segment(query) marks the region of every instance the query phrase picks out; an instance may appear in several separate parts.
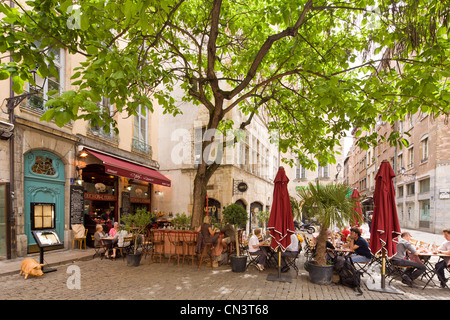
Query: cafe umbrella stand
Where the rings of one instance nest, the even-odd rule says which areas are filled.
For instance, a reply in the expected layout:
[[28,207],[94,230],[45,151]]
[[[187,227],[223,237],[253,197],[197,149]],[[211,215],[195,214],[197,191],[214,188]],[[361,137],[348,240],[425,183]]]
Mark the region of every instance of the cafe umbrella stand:
[[381,280],[379,281],[369,279],[365,283],[368,290],[396,294],[403,294],[405,293],[392,286],[386,286],[385,281],[386,261],[386,257],[392,257],[396,252],[395,238],[401,233],[395,203],[395,195],[392,178],[396,176],[388,161],[383,161],[376,176],[375,192],[373,197],[375,206],[374,210],[371,230],[370,247],[372,253],[376,254],[381,252],[382,265],[381,272]]
[[274,181],[275,186],[273,196],[273,203],[268,223],[267,229],[269,230],[271,237],[271,248],[278,253],[278,274],[269,274],[266,280],[271,281],[288,282],[292,282],[290,275],[281,275],[281,252],[284,252],[291,242],[291,236],[295,231],[295,227],[293,222],[292,211],[287,186],[289,180],[283,167],[280,167]]

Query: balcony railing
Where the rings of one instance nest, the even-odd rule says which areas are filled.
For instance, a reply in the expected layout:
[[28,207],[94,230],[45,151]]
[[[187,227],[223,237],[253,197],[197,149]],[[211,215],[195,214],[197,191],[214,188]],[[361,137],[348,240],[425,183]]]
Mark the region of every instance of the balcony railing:
[[117,134],[112,130],[111,129],[109,133],[106,133],[103,129],[98,126],[96,126],[92,127],[88,126],[88,132],[91,134],[110,141],[116,143],[120,142],[119,141],[119,138]]
[[151,157],[152,157],[152,146],[151,146],[140,140],[135,138],[132,138],[132,149],[136,151],[144,153]]

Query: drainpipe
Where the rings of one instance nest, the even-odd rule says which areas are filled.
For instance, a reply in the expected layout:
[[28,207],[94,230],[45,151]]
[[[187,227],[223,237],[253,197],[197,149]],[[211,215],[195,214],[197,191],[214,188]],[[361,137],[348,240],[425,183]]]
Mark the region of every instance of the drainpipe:
[[[15,151],[14,147],[15,135],[14,132],[9,139],[10,147],[10,160],[10,189],[9,206],[10,210],[7,214],[6,225],[6,230],[7,234],[6,237],[7,241],[6,245],[7,249],[7,259],[11,259],[16,257],[16,243],[15,239],[16,235],[16,221],[14,209],[15,207],[14,203],[15,195],[15,181],[14,177],[15,169],[14,163],[15,159],[14,155]],[[14,125],[14,107],[7,111],[9,112],[9,122]],[[10,76],[10,98],[14,97],[13,85],[13,81]],[[10,7],[13,8],[14,4],[13,0],[10,0]],[[14,58],[10,57],[10,61],[12,62]]]

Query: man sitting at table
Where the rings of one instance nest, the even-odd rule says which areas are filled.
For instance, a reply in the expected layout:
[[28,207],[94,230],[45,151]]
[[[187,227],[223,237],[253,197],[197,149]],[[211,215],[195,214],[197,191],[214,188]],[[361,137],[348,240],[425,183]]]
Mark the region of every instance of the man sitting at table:
[[352,254],[351,257],[352,261],[358,263],[366,263],[371,262],[372,254],[369,248],[369,245],[365,239],[361,237],[361,231],[358,227],[354,227],[350,229],[350,237],[349,235],[350,240],[348,246],[349,249],[355,252],[355,254]]
[[411,287],[415,287],[413,281],[421,275],[426,271],[426,266],[422,263],[416,262],[411,260],[407,260],[407,250],[409,254],[418,255],[421,251],[416,250],[414,246],[410,243],[411,235],[407,232],[403,232],[399,241],[397,244],[397,252],[391,259],[394,265],[411,267],[403,274],[402,279],[402,283],[404,283]]
[[[445,270],[449,265],[450,260],[450,256],[448,257],[443,257],[443,260],[439,261],[435,266],[436,271],[438,278],[440,282],[441,288],[445,288],[446,286],[446,282],[449,280],[445,278]],[[441,253],[445,254],[450,255],[450,229],[446,229],[442,231],[445,239],[446,239],[439,248],[438,247],[437,253]]]
[[296,234],[294,232],[290,237],[291,241],[290,245],[287,247],[285,252],[281,252],[281,272],[286,273],[284,272],[288,272],[290,268],[287,265],[286,261],[286,257],[290,257],[295,258],[299,249],[299,241]]
[[261,228],[260,230],[259,228],[254,230],[254,234],[250,237],[248,244],[249,248],[249,251],[251,255],[259,255],[257,267],[260,271],[264,271],[264,266],[267,258],[265,252],[258,247],[264,243],[259,241],[258,237],[261,233]]

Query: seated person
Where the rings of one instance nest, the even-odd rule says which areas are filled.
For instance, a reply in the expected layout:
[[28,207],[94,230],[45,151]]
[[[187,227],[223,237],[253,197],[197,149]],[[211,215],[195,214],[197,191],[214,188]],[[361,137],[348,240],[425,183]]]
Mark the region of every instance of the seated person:
[[281,272],[288,272],[290,268],[287,265],[286,261],[286,257],[290,257],[295,258],[299,249],[299,241],[296,234],[294,233],[290,236],[291,240],[291,244],[287,247],[285,252],[281,252]]
[[114,237],[119,230],[119,223],[117,222],[115,222],[113,228],[112,227],[109,231],[109,235],[112,237]]
[[[435,266],[436,271],[438,278],[439,279],[441,288],[445,288],[446,286],[446,282],[449,280],[445,278],[445,270],[447,266],[448,268],[450,261],[450,257],[444,257],[443,260],[439,261]],[[437,248],[437,253],[441,253],[445,254],[450,255],[450,229],[446,229],[442,231],[445,239],[446,239],[438,249]]]
[[[104,244],[102,240],[106,235],[103,229],[102,225],[97,224],[96,227],[96,231],[94,234],[94,247],[102,247]],[[105,257],[108,258],[109,258],[109,249],[107,246],[105,253]]]
[[224,233],[224,237],[222,240],[222,242],[223,252],[227,251],[229,243],[235,243],[235,230],[233,226],[232,225],[225,222],[225,226],[224,227],[220,229],[220,232]]
[[[131,244],[129,242],[125,243],[124,242],[124,238],[130,235],[128,233],[125,229],[121,228],[120,230],[115,233],[113,241],[112,250],[113,248],[113,253],[111,256],[112,260],[116,258],[116,251],[118,246],[121,247],[125,247]],[[119,229],[118,224],[117,225],[117,229]]]
[[350,229],[350,240],[348,246],[349,250],[355,251],[355,254],[351,254],[352,261],[358,263],[366,263],[370,262],[372,258],[372,254],[369,248],[369,245],[365,239],[361,237],[361,231],[358,227],[354,227]]
[[251,255],[259,255],[257,267],[260,271],[264,270],[264,266],[267,258],[265,252],[263,251],[259,248],[261,244],[263,243],[258,240],[258,237],[261,233],[261,229],[255,229],[253,234],[250,238],[248,244],[249,248],[248,251],[249,251]]
[[397,244],[397,253],[390,259],[395,265],[404,266],[408,266],[412,267],[405,272],[402,277],[402,282],[414,288],[413,281],[425,272],[427,267],[422,263],[409,260],[406,259],[408,250],[412,254],[416,255],[420,254],[410,242],[411,236],[408,232],[403,232],[399,241]]

